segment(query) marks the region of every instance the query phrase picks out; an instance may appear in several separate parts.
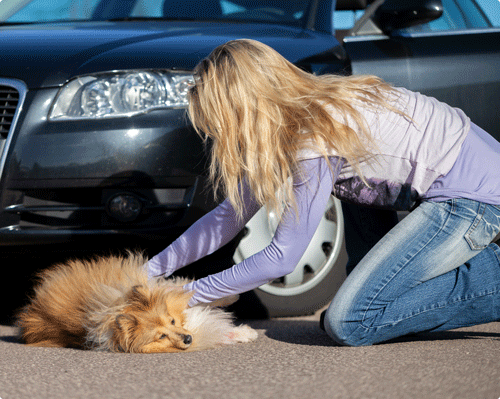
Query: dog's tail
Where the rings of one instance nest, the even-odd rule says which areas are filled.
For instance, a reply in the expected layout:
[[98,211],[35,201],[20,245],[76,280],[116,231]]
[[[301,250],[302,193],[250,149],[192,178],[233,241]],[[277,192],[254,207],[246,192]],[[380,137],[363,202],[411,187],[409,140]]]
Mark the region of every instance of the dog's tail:
[[67,328],[62,328],[61,323],[52,316],[39,307],[38,303],[31,303],[23,308],[18,314],[16,324],[20,331],[20,337],[27,345],[49,347],[82,347],[85,341],[85,331],[81,328],[76,328],[72,330]]

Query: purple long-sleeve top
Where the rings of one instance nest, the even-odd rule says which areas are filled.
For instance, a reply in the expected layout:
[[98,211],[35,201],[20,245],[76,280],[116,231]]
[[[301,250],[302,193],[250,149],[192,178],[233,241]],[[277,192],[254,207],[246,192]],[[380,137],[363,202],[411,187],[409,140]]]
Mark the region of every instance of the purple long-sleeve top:
[[[303,161],[302,179],[296,178],[294,182],[294,192],[297,200],[298,214],[292,209],[285,210],[272,241],[265,249],[224,271],[193,282],[186,285],[184,289],[196,291],[190,302],[191,306],[201,302],[209,302],[227,296],[241,293],[247,291],[292,272],[305,251],[316,230],[323,215],[333,187],[334,178],[330,168],[322,157]],[[245,206],[242,218],[238,218],[234,209],[227,199],[216,208],[200,219],[166,249],[148,262],[148,272],[150,276],[169,275],[178,269],[199,259],[213,252],[233,239],[260,208],[253,198],[248,186],[242,185]]]
[[[294,181],[294,192],[298,210],[296,215],[292,209],[286,209],[269,246],[225,271],[186,284],[185,289],[195,291],[189,306],[248,291],[292,272],[308,246],[324,214],[328,199],[332,193],[340,199],[364,205],[395,209],[407,209],[417,200],[442,201],[451,198],[466,198],[500,206],[500,144],[483,130],[471,123],[463,113],[433,99],[402,89],[400,94],[408,100],[402,103],[405,111],[415,122],[394,113],[378,115],[364,113],[380,152],[368,164],[361,165],[369,186],[365,185],[346,162],[335,153],[330,156],[331,169],[323,157],[314,153],[303,154],[300,173]],[[166,249],[151,259],[146,266],[149,277],[169,274],[213,252],[234,238],[259,209],[248,187],[241,185],[244,205],[243,218],[238,218],[230,202],[226,200],[200,219]]]

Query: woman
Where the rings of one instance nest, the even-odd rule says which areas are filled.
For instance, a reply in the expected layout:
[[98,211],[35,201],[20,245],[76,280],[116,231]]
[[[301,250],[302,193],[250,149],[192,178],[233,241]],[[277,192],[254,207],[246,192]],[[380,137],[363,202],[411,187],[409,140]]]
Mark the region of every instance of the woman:
[[292,271],[305,250],[323,214],[330,194],[350,203],[382,209],[400,210],[418,206],[378,242],[351,272],[331,303],[324,318],[325,331],[337,342],[344,345],[368,345],[411,333],[443,330],[493,321],[500,319],[500,247],[490,243],[500,230],[500,144],[469,120],[464,113],[434,99],[400,88],[395,88],[373,76],[344,77],[311,75],[298,69],[265,44],[249,40],[235,40],[218,47],[195,68],[195,84],[190,93],[189,115],[197,132],[212,143],[210,173],[215,189],[227,197],[221,205],[198,221],[164,251],[151,259],[147,265],[150,276],[166,275],[214,251],[232,239],[261,206],[283,213],[273,241],[267,248],[229,269],[188,284],[185,289],[195,291],[190,306],[250,290]]

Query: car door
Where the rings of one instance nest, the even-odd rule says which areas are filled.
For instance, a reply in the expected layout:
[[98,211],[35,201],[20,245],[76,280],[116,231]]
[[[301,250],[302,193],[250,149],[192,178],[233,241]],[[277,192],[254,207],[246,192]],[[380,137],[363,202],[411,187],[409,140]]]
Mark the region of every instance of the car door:
[[344,37],[344,45],[350,59],[353,74],[375,74],[394,84],[435,97],[453,106],[463,109],[473,121],[489,132],[500,142],[500,119],[498,109],[500,109],[500,0],[442,0],[443,14],[440,18],[428,23],[386,33],[378,32]]

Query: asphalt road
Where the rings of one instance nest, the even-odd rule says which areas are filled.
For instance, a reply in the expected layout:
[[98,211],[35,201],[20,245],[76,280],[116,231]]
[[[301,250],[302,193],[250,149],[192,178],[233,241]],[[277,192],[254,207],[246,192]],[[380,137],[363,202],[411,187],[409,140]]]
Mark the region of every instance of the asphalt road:
[[371,347],[353,348],[336,346],[318,327],[318,314],[309,317],[248,321],[258,331],[260,337],[254,343],[223,347],[203,352],[152,355],[103,353],[70,349],[34,348],[25,346],[17,341],[15,327],[0,326],[0,399],[137,398],[230,398],[322,398],[473,398],[496,399],[500,397],[500,322],[442,333],[425,334]]

